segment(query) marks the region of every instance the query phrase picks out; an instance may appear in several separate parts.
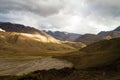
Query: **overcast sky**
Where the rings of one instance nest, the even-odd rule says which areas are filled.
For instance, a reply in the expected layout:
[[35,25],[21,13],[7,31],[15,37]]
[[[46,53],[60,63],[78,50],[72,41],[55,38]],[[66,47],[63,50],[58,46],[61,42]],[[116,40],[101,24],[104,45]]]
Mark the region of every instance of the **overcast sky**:
[[39,29],[54,30],[64,31],[78,33],[84,34],[85,33],[97,33],[100,31],[104,31],[111,30],[115,28],[120,25],[120,0],[0,0],[0,21],[11,22],[23,24],[29,26],[35,27]]

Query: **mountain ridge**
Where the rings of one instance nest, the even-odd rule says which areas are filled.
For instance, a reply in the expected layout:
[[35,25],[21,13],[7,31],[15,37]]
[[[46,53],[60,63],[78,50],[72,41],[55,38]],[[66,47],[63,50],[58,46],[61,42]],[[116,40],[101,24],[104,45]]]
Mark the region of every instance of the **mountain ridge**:
[[59,40],[66,41],[73,41],[79,37],[80,36],[82,35],[75,33],[71,33],[60,31],[45,31],[45,30],[43,31],[50,35]]
[[117,38],[120,37],[120,26],[119,26],[113,30],[109,31],[102,31],[97,34],[86,34],[81,36],[74,41],[78,42],[82,42],[87,45],[89,45],[95,42],[101,41],[102,40],[106,40],[107,39],[108,40],[113,38]]
[[0,53],[12,53],[10,54],[18,53],[22,53],[23,56],[23,53],[27,53],[27,54],[28,56],[30,52],[33,56],[34,54],[32,53],[36,53],[35,55],[39,55],[41,53],[50,53],[50,54],[55,52],[59,52],[59,53],[72,51],[80,49],[86,46],[82,43],[77,43],[67,42],[61,41],[56,39],[44,32],[34,28],[29,27],[19,24],[8,23],[4,22],[3,24],[1,21],[0,26],[0,41],[1,39],[0,45],[1,45],[0,49]]

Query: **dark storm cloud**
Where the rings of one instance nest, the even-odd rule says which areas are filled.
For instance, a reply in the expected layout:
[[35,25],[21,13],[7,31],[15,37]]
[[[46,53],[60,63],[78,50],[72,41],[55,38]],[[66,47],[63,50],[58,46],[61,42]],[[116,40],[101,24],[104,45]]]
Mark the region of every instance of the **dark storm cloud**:
[[35,14],[43,16],[47,16],[53,14],[60,12],[59,11],[62,7],[61,2],[60,4],[59,0],[53,0],[53,2],[50,1],[52,0],[0,0],[0,12],[3,13],[9,13],[11,11],[22,11],[35,13]]

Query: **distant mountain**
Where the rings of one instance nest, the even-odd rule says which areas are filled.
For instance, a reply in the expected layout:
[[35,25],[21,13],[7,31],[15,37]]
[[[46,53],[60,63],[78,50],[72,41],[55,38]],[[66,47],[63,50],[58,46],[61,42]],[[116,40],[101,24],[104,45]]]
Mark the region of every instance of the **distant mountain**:
[[117,27],[117,28],[112,31],[120,31],[120,26]]
[[26,26],[19,24],[15,24],[8,22],[0,22],[0,28],[6,31],[7,32],[14,32],[25,33],[34,34],[38,34],[45,35],[45,33],[39,30],[32,27]]
[[63,32],[57,31],[53,32],[55,31],[44,31],[46,30],[42,31],[41,31],[37,29],[32,27],[26,26],[19,24],[15,24],[8,22],[0,22],[0,29],[2,29],[6,31],[7,32],[16,32],[23,33],[36,34],[42,34],[43,35],[47,33],[48,34],[59,40],[66,41],[73,41],[80,36],[80,34],[72,33]]
[[102,31],[99,33],[97,34],[100,36],[104,38],[108,37],[111,38],[116,38],[120,37],[120,26],[115,29],[111,31]]
[[102,40],[101,36],[93,34],[86,34],[81,36],[74,41],[79,42],[80,42],[84,43],[88,45],[95,42]]
[[79,37],[80,36],[82,36],[80,34],[72,33],[65,32],[57,31],[43,31],[50,35],[59,40],[66,41],[73,41]]
[[[82,43],[78,43],[67,42],[61,41],[56,39],[44,32],[34,28],[25,26],[24,25],[9,23],[1,22],[0,25],[0,53],[25,53],[25,54],[29,53],[34,55],[35,54],[45,53],[52,52],[50,53],[59,52],[60,50],[61,54],[63,52],[71,51],[72,50],[76,50],[84,47],[86,46]],[[78,47],[77,43],[78,44],[80,45]]]
[[94,34],[86,34],[81,36],[74,41],[78,42],[82,42],[88,45],[93,43],[96,42],[100,41],[101,40],[107,39],[108,40],[113,38],[117,38],[120,37],[120,26],[115,29],[111,31],[102,31],[97,34],[98,35]]
[[110,38],[116,38],[120,37],[120,31],[108,31],[104,32],[99,32],[101,33],[97,34],[105,39],[109,37]]

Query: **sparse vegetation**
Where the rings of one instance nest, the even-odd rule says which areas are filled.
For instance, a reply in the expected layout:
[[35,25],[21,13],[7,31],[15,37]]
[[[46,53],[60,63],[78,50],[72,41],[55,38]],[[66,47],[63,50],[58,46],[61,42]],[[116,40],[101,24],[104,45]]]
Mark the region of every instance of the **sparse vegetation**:
[[[119,76],[120,72],[120,44],[120,38],[118,38],[107,40],[103,40],[99,42],[94,43],[85,47],[84,43],[68,42],[63,42],[55,39],[43,32],[39,31],[39,30],[28,27],[28,30],[24,29],[23,31],[24,33],[9,32],[0,32],[0,76],[1,74],[0,80],[119,80],[120,78]],[[21,32],[21,30],[17,29],[17,25],[16,28],[17,32]],[[39,35],[32,34],[37,31]],[[97,35],[91,35],[96,38],[94,39],[100,38],[95,36]],[[26,32],[30,29],[30,30],[34,32]],[[93,38],[90,40],[94,42]],[[29,33],[31,34],[25,34],[25,33]],[[26,27],[22,27],[20,28],[24,28]],[[8,27],[4,28],[7,29],[7,28]]]
[[79,51],[74,52],[70,54],[68,54],[64,56],[59,56],[56,58],[60,58],[65,59],[71,62],[75,65],[76,68],[84,69],[92,67],[97,67],[101,66],[108,65],[120,58],[120,53],[119,55],[120,51],[120,48],[119,50],[120,46],[120,38],[117,38],[109,40],[104,40],[90,45],[84,48]]
[[58,70],[54,69],[53,69],[46,71],[47,70],[37,71],[33,72],[26,75],[18,76],[5,76],[1,77],[2,79],[3,80],[118,80],[120,79],[119,72],[119,71],[120,70],[116,71],[117,70],[111,67],[110,69],[106,68],[111,66],[107,66],[107,67],[102,68],[104,69],[100,69],[84,70],[80,70],[73,68],[66,68]]
[[[0,35],[4,37],[0,37],[0,41],[1,39],[0,43],[1,47],[0,45],[0,54],[1,54],[0,56],[5,56],[3,55],[8,56],[6,55],[10,56],[12,53],[12,57],[13,55],[18,56],[23,56],[21,55],[25,56],[26,55],[31,56],[29,55],[33,56],[37,56],[35,55],[39,56],[44,54],[47,55],[51,55],[53,52],[53,56],[55,54],[61,53],[60,54],[64,53],[68,53],[69,52],[79,50],[74,48],[77,48],[73,46],[76,44],[74,42],[74,45],[66,44],[59,41],[55,40],[57,42],[51,41],[50,43],[48,39],[48,42],[43,42],[36,39],[38,38],[33,38],[25,36],[19,33],[4,32],[0,32]],[[81,46],[77,46],[78,48],[82,48],[82,45],[84,44],[79,45]]]

